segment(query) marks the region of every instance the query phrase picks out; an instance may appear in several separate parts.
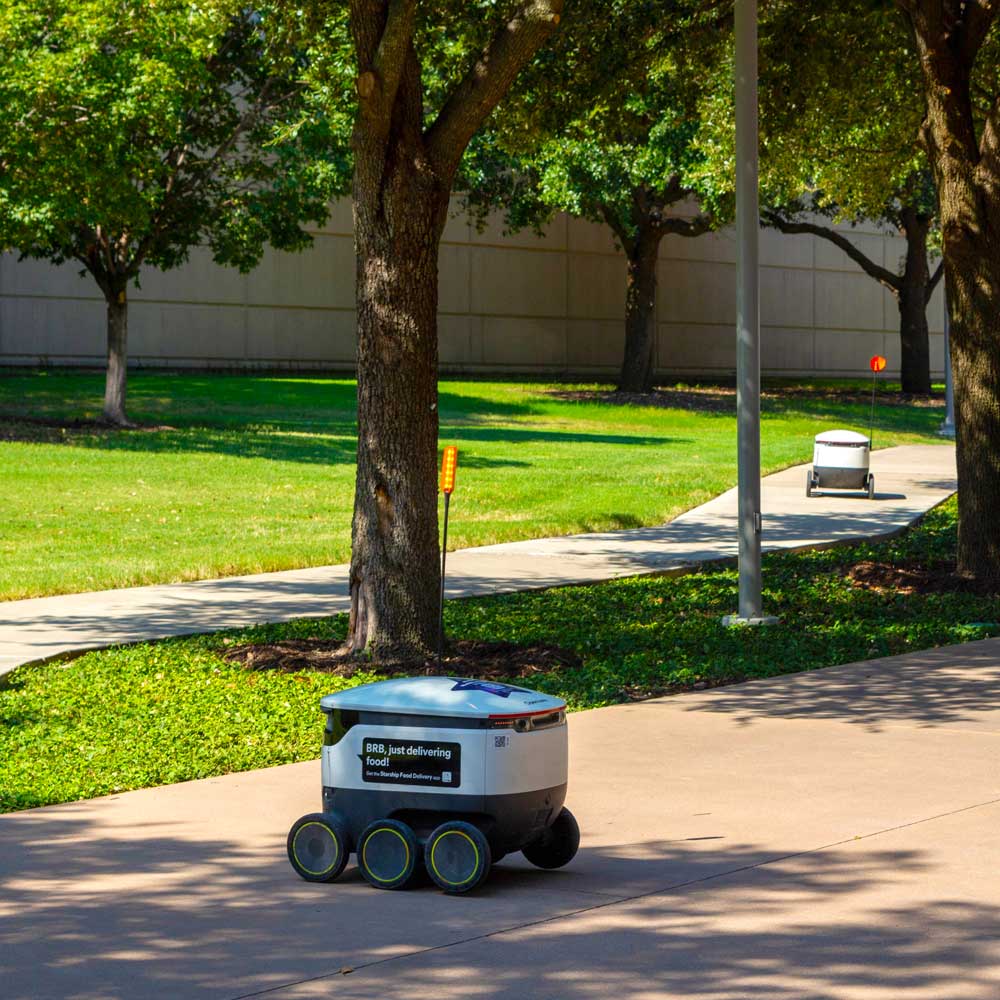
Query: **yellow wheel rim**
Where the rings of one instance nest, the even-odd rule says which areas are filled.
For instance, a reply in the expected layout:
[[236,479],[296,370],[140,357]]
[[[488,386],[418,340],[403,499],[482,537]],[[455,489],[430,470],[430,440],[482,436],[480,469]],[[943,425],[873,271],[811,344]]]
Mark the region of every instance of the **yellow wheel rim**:
[[[448,830],[435,839],[430,854],[431,867],[436,876],[443,882],[449,885],[456,886],[464,885],[473,879],[480,866],[480,853],[476,844],[470,836],[461,830]],[[438,847],[445,837],[454,835],[464,838],[472,847],[475,857],[475,862],[472,872],[467,878],[457,882],[443,877],[436,864],[435,856]]]
[[[366,872],[378,882],[387,883],[395,881],[404,874],[410,863],[410,848],[404,836],[398,831],[390,827],[376,829],[365,840],[362,851],[362,858]],[[405,858],[403,867],[397,876],[389,878],[382,878],[373,872],[367,861],[367,847],[374,836],[379,833],[393,833],[403,844],[405,852]]]
[[[341,847],[338,839],[328,827],[316,821],[311,821],[302,825],[297,832],[293,840],[293,853],[299,865],[310,874],[320,876],[328,873],[334,869],[341,856]],[[333,860],[325,869],[317,870],[313,868],[302,859],[298,851],[299,839],[301,835],[309,827],[317,827],[329,836],[333,840],[336,850]]]

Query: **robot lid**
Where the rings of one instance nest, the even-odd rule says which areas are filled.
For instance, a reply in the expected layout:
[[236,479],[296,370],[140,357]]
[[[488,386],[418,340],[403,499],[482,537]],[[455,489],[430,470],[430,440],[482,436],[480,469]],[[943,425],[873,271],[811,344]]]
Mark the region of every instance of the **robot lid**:
[[566,704],[563,699],[528,689],[495,682],[468,678],[426,676],[390,679],[350,688],[321,698],[321,707],[326,713],[338,709],[370,712],[486,719],[495,718],[513,718],[551,712],[564,709]]
[[815,443],[835,446],[854,447],[866,446],[870,444],[869,438],[865,435],[849,430],[840,429],[823,432],[815,436]]

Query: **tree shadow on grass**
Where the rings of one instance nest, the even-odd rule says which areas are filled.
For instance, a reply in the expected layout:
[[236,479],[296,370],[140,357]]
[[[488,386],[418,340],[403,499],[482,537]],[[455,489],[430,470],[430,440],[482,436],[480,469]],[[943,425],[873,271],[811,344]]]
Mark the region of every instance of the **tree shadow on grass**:
[[[101,800],[0,817],[0,961],[7,1000],[88,997],[232,998],[320,977],[316,995],[435,996],[457,976],[486,996],[591,997],[595,988],[608,995],[840,999],[844,990],[876,980],[895,996],[918,984],[931,995],[960,997],[959,983],[981,983],[993,968],[1000,907],[940,898],[886,909],[871,892],[920,883],[928,861],[920,852],[861,844],[809,853],[708,838],[585,847],[567,870],[543,873],[511,859],[498,866],[480,893],[457,899],[430,889],[380,894],[364,884],[352,866],[335,885],[307,884],[294,877],[284,855],[285,817],[263,798],[275,782],[257,790],[248,776],[243,816],[213,806],[211,791],[185,799],[182,786],[128,798],[129,803]],[[343,968],[359,970],[348,981],[336,973]]]
[[[870,406],[859,402],[843,402],[820,398],[807,399],[793,396],[787,398],[772,396],[762,400],[761,411],[766,424],[768,417],[797,417],[822,423],[838,423],[867,432],[871,414]],[[915,407],[897,404],[891,405],[880,405],[876,402],[874,440],[877,447],[879,432],[918,433],[928,435],[936,435],[944,415],[944,407]]]
[[[129,382],[129,415],[136,423],[237,429],[264,424],[275,429],[335,432],[354,429],[356,417],[356,383],[350,379],[302,375],[219,375],[131,372]],[[104,375],[88,372],[0,373],[0,418],[95,419],[100,418]],[[446,382],[439,388],[439,410],[445,419],[491,420],[532,416],[540,408],[530,400],[498,399],[466,392],[449,391]]]
[[[353,464],[356,460],[356,438],[353,427],[345,425],[334,433],[294,432],[257,428],[237,430],[210,428],[168,429],[152,431],[112,431],[74,435],[70,443],[75,447],[114,452],[226,455],[241,458],[323,465]],[[468,468],[493,468],[527,466],[531,463],[513,457],[499,458],[477,455],[472,449],[481,442],[512,445],[538,444],[628,447],[666,445],[680,440],[666,437],[578,433],[508,425],[500,426],[458,425],[446,424],[441,427],[441,442],[463,445],[462,466]]]
[[[734,420],[736,416],[735,387],[706,385],[701,387],[660,388],[649,394],[626,394],[600,389],[554,389],[547,392],[548,397],[562,401],[603,405],[610,411],[636,408],[669,409]],[[824,391],[802,392],[773,387],[761,395],[761,417],[798,417],[824,423],[835,422],[867,427],[870,419],[870,402],[864,393],[842,398]],[[911,402],[882,397],[876,401],[876,430],[935,434],[944,414],[944,404],[914,406]]]

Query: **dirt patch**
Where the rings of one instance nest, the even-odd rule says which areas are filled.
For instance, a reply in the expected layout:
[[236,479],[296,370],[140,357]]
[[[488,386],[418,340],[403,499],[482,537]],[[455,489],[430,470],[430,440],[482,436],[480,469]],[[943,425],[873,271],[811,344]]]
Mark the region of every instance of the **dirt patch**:
[[646,394],[599,390],[550,390],[549,395],[567,401],[693,410],[701,412],[735,413],[736,399],[735,390],[722,387],[694,387],[682,389],[658,389]]
[[[440,669],[435,659],[409,664],[391,664],[391,671],[414,675],[440,675],[478,678],[490,680],[509,679],[527,679],[545,674],[581,668],[583,662],[575,652],[553,645],[545,644],[522,646],[513,643],[458,640],[448,645]],[[371,669],[373,665],[368,661],[343,652],[342,645],[338,640],[305,639],[233,646],[222,654],[224,660],[237,663],[249,670],[275,670],[288,673],[318,671],[350,678],[361,669]]]
[[945,564],[929,568],[918,565],[895,565],[870,561],[866,561],[855,564],[848,570],[847,577],[857,587],[880,593],[896,593],[906,595],[915,595],[953,593],[966,593],[984,596],[990,596],[996,593],[996,589],[985,584],[956,573],[954,564]]
[[[736,408],[736,387],[712,385],[707,387],[695,385],[673,388],[659,388],[644,394],[602,390],[550,390],[549,395],[559,399],[570,401],[691,410],[701,412],[733,414]],[[766,403],[802,399],[831,402],[869,404],[871,399],[870,393],[851,388],[797,386],[787,386],[780,389],[769,387],[762,390],[761,399]],[[877,400],[879,406],[940,407],[944,401],[943,396],[894,393],[879,393]]]
[[0,416],[0,441],[39,443],[68,443],[77,438],[111,434],[126,431],[144,433],[171,431],[176,429],[168,425],[143,425],[131,424],[121,427],[98,420],[77,419],[63,420],[52,418],[25,418]]

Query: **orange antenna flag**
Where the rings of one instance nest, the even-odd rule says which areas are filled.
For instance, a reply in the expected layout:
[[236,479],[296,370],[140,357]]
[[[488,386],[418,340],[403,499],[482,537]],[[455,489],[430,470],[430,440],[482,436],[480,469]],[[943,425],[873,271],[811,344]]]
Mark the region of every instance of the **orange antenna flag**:
[[870,359],[870,367],[873,372],[876,373],[880,372],[886,368],[887,360],[884,356],[876,355]]
[[458,450],[456,446],[449,446],[444,449],[440,477],[440,489],[444,494],[449,495],[454,491],[458,457]]

